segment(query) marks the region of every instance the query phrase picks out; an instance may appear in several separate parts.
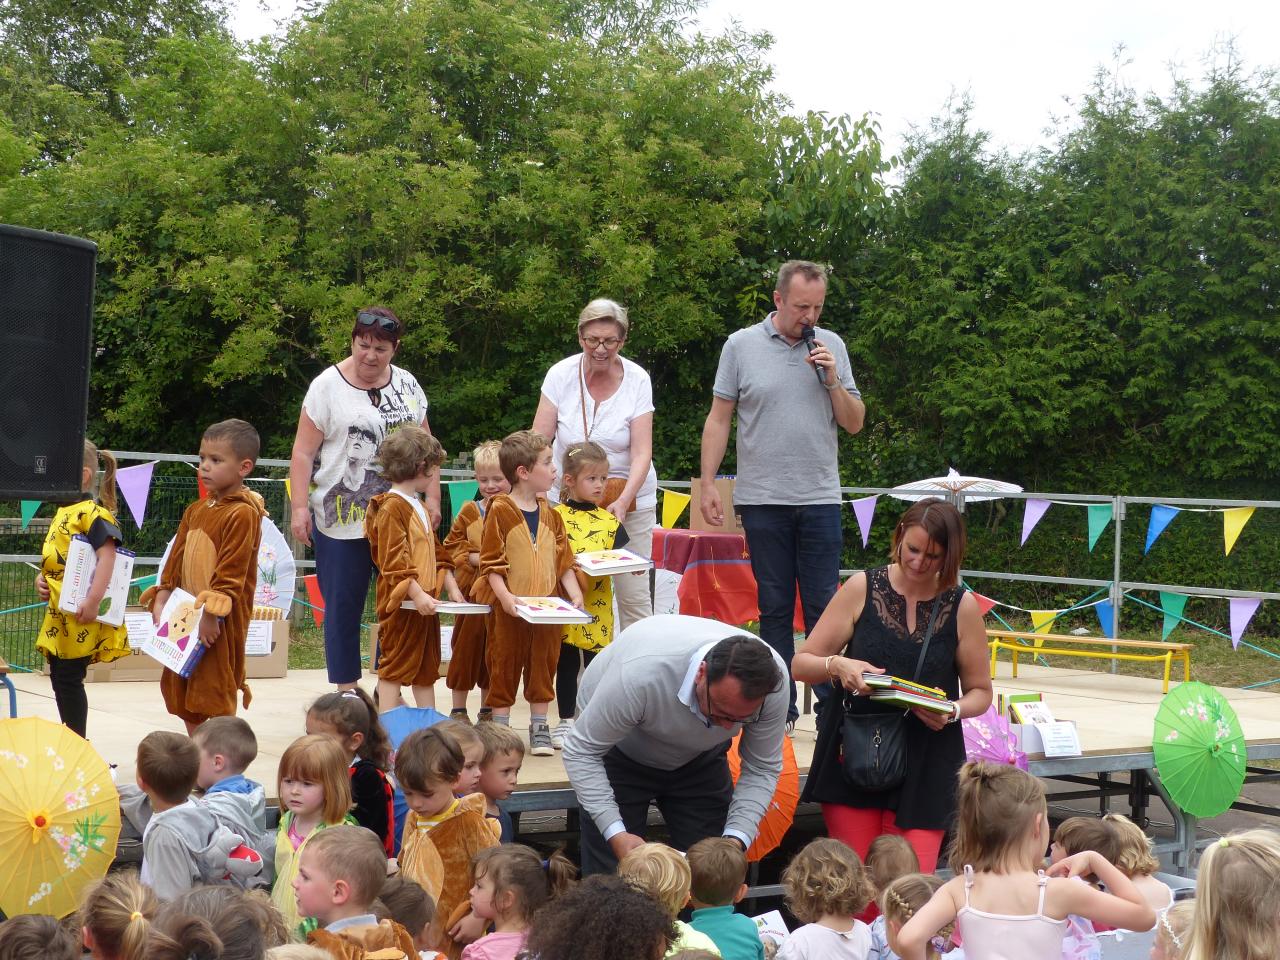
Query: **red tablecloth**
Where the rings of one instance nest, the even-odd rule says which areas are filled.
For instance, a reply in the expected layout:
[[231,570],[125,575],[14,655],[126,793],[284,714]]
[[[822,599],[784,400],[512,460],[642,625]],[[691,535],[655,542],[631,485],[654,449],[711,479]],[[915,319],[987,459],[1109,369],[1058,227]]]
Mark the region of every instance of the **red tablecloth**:
[[705,617],[739,625],[758,620],[757,589],[744,536],[740,534],[655,528],[653,542],[653,559],[656,567],[683,575],[677,591],[681,614]]

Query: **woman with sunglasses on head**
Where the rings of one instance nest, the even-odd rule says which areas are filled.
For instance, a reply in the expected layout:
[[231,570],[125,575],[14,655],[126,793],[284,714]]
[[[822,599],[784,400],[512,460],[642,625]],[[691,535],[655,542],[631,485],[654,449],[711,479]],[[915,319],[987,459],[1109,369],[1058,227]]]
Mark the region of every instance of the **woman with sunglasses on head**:
[[[358,311],[352,330],[350,355],[326,369],[311,382],[302,404],[290,468],[292,533],[297,540],[314,548],[320,589],[325,601],[324,632],[328,677],[341,689],[354,687],[361,674],[359,632],[373,568],[363,520],[370,499],[390,488],[371,462],[377,447],[393,428],[411,422],[429,430],[426,394],[412,374],[392,364],[404,329],[400,320],[388,307],[372,306]],[[438,480],[424,503],[434,525],[440,521]]]
[[[653,403],[649,373],[620,354],[630,330],[627,309],[610,299],[596,299],[587,304],[578,317],[578,339],[583,351],[555,363],[546,374],[532,429],[553,441],[553,463],[562,463],[568,447],[588,441],[603,447],[609,458],[609,478],[601,505],[621,521],[628,535],[627,549],[642,556],[650,557],[655,516],[657,480],[652,461]],[[619,615],[616,627],[619,631],[654,612],[647,575],[627,575],[616,577],[613,584]],[[556,502],[560,493],[553,487],[547,497]]]

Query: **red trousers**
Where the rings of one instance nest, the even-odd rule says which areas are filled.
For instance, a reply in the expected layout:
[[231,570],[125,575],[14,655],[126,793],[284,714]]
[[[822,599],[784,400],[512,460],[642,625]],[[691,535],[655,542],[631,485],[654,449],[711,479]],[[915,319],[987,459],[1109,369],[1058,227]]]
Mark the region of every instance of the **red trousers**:
[[897,827],[894,812],[889,810],[855,808],[839,804],[823,803],[822,810],[829,836],[848,844],[865,863],[870,844],[878,835],[893,834],[903,836],[915,852],[920,865],[920,873],[931,874],[936,870],[944,830],[903,830]]

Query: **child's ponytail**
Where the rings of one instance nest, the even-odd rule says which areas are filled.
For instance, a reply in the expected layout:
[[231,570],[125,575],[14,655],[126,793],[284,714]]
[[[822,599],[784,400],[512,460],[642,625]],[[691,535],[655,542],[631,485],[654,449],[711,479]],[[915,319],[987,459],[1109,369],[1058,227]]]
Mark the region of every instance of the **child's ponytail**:
[[152,890],[141,883],[136,872],[120,872],[109,875],[89,889],[81,904],[81,926],[87,929],[98,951],[121,960],[148,960],[153,931],[153,920],[160,904]]
[[979,872],[1030,866],[1018,862],[1028,848],[1029,833],[1036,815],[1047,817],[1046,797],[1041,780],[1013,766],[978,762],[964,764],[958,772],[956,830],[949,852],[949,865],[958,875],[967,865]]
[[100,450],[93,442],[86,438],[84,442],[84,453],[83,464],[96,478],[101,464],[102,475],[98,483],[97,501],[114,515],[118,506],[116,479],[118,464],[113,454],[107,450]]
[[389,736],[380,721],[378,711],[369,694],[358,686],[350,690],[336,691],[322,695],[308,708],[307,715],[323,723],[329,724],[345,738],[349,738],[356,733],[360,733],[363,739],[357,750],[358,756],[373,763],[378,769],[387,772],[390,767],[391,744]]
[[513,910],[526,922],[553,897],[562,893],[572,886],[577,874],[576,868],[562,852],[556,851],[545,862],[533,848],[520,844],[508,843],[478,851],[473,858],[473,874],[477,881],[482,877],[489,879],[497,899],[509,892],[513,894]]
[[551,853],[546,861],[547,884],[549,897],[553,898],[559,896],[571,887],[578,879],[578,870],[574,863],[565,855],[562,849],[557,849]]

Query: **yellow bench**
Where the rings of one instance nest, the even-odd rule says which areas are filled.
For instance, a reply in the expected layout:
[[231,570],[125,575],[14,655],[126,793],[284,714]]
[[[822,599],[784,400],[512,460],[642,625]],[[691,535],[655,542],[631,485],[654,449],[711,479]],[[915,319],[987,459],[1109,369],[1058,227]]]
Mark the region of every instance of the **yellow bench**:
[[[998,652],[1003,649],[1011,653],[1012,677],[1017,678],[1019,657],[1023,654],[1102,658],[1141,662],[1164,662],[1163,691],[1168,692],[1172,662],[1176,658],[1183,662],[1184,682],[1190,680],[1190,658],[1191,644],[1156,641],[1131,640],[995,629],[987,629],[988,643],[991,654],[991,677],[996,677]],[[1105,649],[1072,649],[1067,645],[1104,647]],[[1159,652],[1133,652],[1142,650]]]

